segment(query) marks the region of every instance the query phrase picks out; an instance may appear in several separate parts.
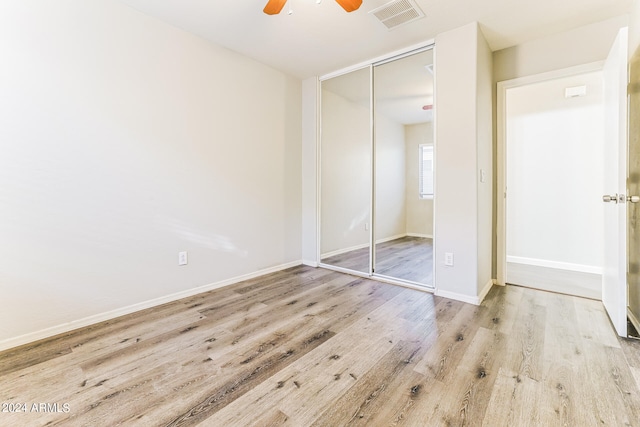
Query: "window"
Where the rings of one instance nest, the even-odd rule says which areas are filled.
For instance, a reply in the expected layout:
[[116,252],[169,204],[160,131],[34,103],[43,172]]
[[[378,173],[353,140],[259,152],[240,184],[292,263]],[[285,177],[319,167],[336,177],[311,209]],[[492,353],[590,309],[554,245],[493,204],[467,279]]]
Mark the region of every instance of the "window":
[[432,198],[434,193],[433,184],[433,145],[420,144],[419,147],[419,195],[421,199]]

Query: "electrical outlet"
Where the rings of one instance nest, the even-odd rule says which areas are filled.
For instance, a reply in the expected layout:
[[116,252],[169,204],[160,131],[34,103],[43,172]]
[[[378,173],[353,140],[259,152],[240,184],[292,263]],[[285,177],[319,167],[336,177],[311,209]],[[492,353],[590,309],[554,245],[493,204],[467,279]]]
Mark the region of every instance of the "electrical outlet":
[[453,253],[445,253],[445,266],[453,266],[454,264],[454,257]]
[[369,223],[365,223],[365,230],[368,231],[369,229]]
[[178,265],[180,266],[189,264],[188,263],[188,253],[185,251],[181,251],[183,252],[179,252],[178,257]]

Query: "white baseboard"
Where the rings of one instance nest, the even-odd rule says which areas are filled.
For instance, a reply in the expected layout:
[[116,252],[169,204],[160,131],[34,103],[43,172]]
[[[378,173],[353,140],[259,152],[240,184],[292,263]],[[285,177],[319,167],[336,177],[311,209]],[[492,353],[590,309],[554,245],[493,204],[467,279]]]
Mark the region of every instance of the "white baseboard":
[[593,273],[560,268],[556,268],[524,263],[512,263],[508,262],[507,266],[505,279],[506,283],[553,292],[583,297],[597,300],[601,300],[602,296],[602,274]]
[[402,238],[407,237],[407,236],[406,232],[405,234],[400,234],[384,238],[380,239],[379,238],[376,242],[377,244],[382,243],[388,242],[394,240]]
[[[369,247],[368,243],[362,244],[346,248],[340,249],[325,253],[321,254],[321,259],[343,254],[349,252],[356,250],[363,249]],[[394,240],[409,236],[406,234],[399,234],[396,235],[377,240],[376,243],[383,243]]]
[[[368,248],[370,244],[366,243],[365,244],[352,246],[348,248],[340,249],[336,249],[335,251],[327,252],[323,254],[319,254],[321,259],[328,258],[337,255],[342,255],[342,254],[360,249]],[[402,239],[404,237],[423,237],[428,239],[432,239],[434,237],[426,234],[406,233],[404,234],[396,234],[395,236],[385,237],[384,239],[380,239],[376,240],[376,243],[383,243],[398,239]]]
[[411,237],[426,238],[433,239],[433,235],[428,234],[412,233],[407,233],[406,236]]
[[370,246],[367,242],[366,244],[362,244],[344,248],[321,254],[321,259],[343,254],[349,252],[356,250],[367,248]]
[[301,265],[303,261],[294,261],[289,263],[283,264],[210,284],[171,294],[121,308],[76,320],[19,336],[0,341],[0,351],[2,351],[72,331],[77,329],[113,319],[125,315],[171,302],[230,285],[289,268]]
[[317,268],[319,265],[320,264],[316,261],[307,260],[303,260],[302,263],[303,265]]
[[561,262],[547,260],[513,256],[507,256],[506,262],[511,263],[523,264],[556,269],[602,275],[603,273],[603,268],[594,266]]
[[485,285],[481,291],[478,296],[478,305],[482,303],[486,296],[489,292],[494,284],[494,280],[490,279]]
[[627,316],[629,320],[632,324],[635,327],[636,331],[640,332],[640,321],[628,307],[627,308]]
[[475,305],[480,305],[494,284],[494,280],[490,279],[483,288],[480,292],[478,296],[472,296],[436,289],[435,291],[435,295]]
[[480,305],[481,301],[478,296],[475,297],[467,295],[436,289],[435,291],[435,295],[442,297],[459,301],[475,305]]

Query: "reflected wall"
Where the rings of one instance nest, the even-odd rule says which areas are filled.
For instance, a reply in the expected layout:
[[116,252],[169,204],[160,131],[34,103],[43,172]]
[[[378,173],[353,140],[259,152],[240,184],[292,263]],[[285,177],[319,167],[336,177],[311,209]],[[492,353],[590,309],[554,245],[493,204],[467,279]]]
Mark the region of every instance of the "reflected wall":
[[321,85],[321,211],[321,262],[335,266],[350,269],[368,274],[370,269],[370,255],[369,244],[370,238],[372,182],[371,177],[371,80],[369,67],[323,81]]

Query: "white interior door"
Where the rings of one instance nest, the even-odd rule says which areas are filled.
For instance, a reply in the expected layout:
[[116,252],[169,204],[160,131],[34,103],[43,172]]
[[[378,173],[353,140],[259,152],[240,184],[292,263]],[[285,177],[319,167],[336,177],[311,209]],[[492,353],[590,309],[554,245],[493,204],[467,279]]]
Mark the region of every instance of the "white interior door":
[[627,165],[627,73],[628,43],[627,28],[622,28],[613,45],[604,67],[605,128],[604,161],[604,188],[608,193],[602,198],[606,203],[604,217],[604,231],[603,288],[602,297],[603,303],[619,336],[627,336],[626,312],[627,304],[627,270],[626,266],[627,258],[626,233],[627,224],[626,195]]

